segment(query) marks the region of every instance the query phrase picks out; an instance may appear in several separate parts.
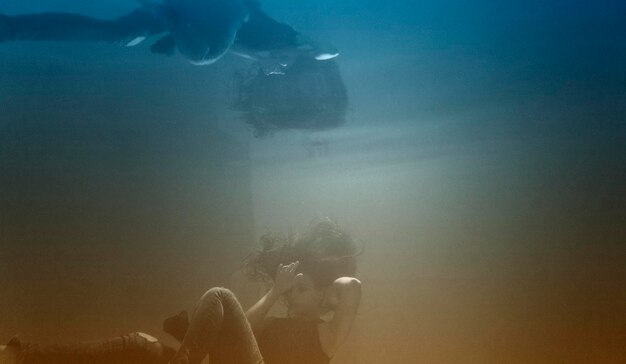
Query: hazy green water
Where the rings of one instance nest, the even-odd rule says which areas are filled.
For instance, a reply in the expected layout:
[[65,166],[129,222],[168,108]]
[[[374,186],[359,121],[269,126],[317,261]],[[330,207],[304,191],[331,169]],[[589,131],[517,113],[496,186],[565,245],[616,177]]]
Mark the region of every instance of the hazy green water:
[[[44,341],[91,339],[142,329],[161,338],[160,319],[191,305],[206,287],[229,284],[229,276],[260,234],[269,230],[303,229],[314,216],[332,215],[368,246],[360,267],[365,296],[354,333],[334,362],[365,363],[382,361],[447,363],[622,362],[621,337],[626,326],[625,215],[625,49],[624,6],[615,1],[590,4],[579,2],[520,2],[497,4],[455,1],[442,2],[306,1],[265,1],[266,12],[315,37],[331,40],[343,53],[338,60],[349,93],[352,109],[347,126],[322,133],[285,132],[266,139],[253,139],[251,130],[228,110],[230,74],[243,64],[229,57],[210,67],[191,67],[182,58],[150,56],[147,44],[130,49],[91,44],[0,44],[0,275],[0,341],[22,332],[25,339]],[[134,2],[29,1],[16,4],[0,1],[0,12],[73,11],[110,18],[134,8]]]

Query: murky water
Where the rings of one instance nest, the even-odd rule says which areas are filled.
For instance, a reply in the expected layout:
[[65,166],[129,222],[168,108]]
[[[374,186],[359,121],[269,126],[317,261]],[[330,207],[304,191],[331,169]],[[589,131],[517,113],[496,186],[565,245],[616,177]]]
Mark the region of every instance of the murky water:
[[[359,268],[365,296],[353,332],[333,363],[616,363],[624,361],[623,340],[626,323],[626,188],[626,52],[624,6],[616,2],[512,2],[502,3],[451,1],[265,1],[265,12],[316,39],[330,43],[342,53],[335,61],[349,101],[342,125],[321,131],[273,129],[261,138],[236,109],[238,77],[249,69],[250,61],[229,54],[211,66],[193,67],[183,57],[150,54],[150,40],[129,48],[97,43],[0,42],[0,342],[17,333],[34,342],[101,338],[141,330],[168,341],[161,329],[161,319],[190,306],[205,289],[219,284],[239,289],[246,305],[255,295],[242,289],[233,272],[265,231],[304,230],[315,217],[331,216],[366,246]],[[0,13],[11,15],[48,11],[73,12],[112,19],[137,7],[135,1],[25,1],[0,3]]]

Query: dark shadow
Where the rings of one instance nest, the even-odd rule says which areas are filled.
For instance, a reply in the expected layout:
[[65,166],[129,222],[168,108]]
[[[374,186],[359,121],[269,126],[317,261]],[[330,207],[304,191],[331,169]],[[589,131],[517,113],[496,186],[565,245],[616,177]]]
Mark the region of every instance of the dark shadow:
[[285,70],[285,74],[274,74],[266,75],[258,68],[235,74],[234,91],[234,109],[243,113],[243,118],[246,122],[254,127],[255,136],[260,137],[265,136],[279,130],[299,129],[304,130],[324,130],[333,128],[343,125],[346,120],[348,105],[348,98],[346,88],[341,77],[338,66],[334,60],[319,61],[309,57],[301,56],[295,60],[293,65]]

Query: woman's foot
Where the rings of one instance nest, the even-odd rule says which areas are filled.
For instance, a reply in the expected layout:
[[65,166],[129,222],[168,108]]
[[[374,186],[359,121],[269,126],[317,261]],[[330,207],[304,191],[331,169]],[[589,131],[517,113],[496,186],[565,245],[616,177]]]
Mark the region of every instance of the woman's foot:
[[163,325],[163,330],[172,336],[180,342],[182,342],[185,335],[189,327],[189,320],[188,316],[187,311],[183,311],[176,315],[168,318],[164,320]]

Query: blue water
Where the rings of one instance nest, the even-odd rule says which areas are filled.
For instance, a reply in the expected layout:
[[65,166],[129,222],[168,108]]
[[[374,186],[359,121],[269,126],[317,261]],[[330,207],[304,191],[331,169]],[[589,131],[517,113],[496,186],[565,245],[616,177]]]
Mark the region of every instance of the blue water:
[[[624,321],[623,300],[626,211],[626,3],[618,1],[478,1],[266,0],[262,7],[269,15],[316,39],[331,43],[342,53],[336,60],[348,93],[349,107],[345,125],[321,132],[281,131],[260,139],[233,109],[233,75],[250,64],[229,54],[211,66],[192,66],[181,56],[151,55],[152,38],[131,49],[106,44],[17,42],[0,44],[0,277],[0,342],[20,331],[38,341],[89,339],[142,329],[159,335],[161,319],[192,303],[205,287],[231,284],[231,273],[263,232],[304,228],[316,216],[332,215],[368,246],[360,268],[365,294],[362,310],[347,348],[335,361],[346,363],[394,362],[475,363],[498,362],[621,362],[618,332]],[[135,9],[135,1],[0,1],[0,13],[11,15],[47,11],[70,12],[111,19]],[[389,347],[388,355],[375,348]]]

